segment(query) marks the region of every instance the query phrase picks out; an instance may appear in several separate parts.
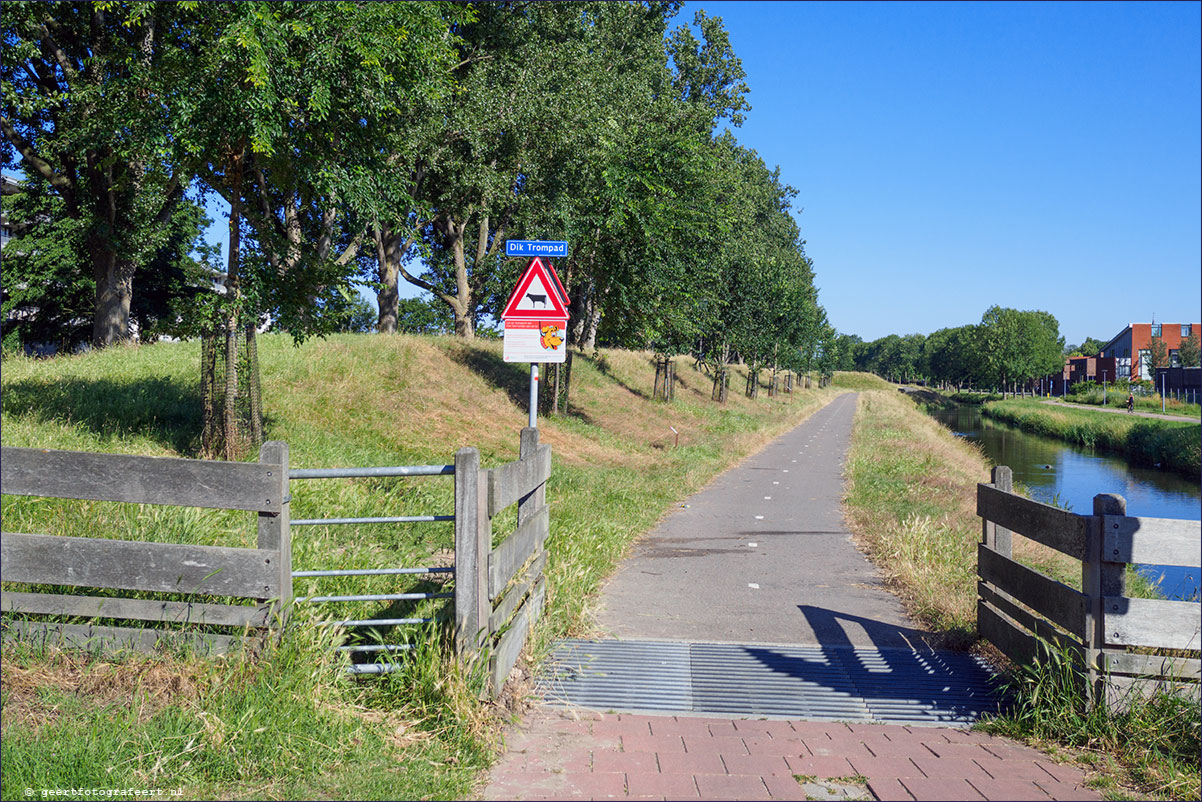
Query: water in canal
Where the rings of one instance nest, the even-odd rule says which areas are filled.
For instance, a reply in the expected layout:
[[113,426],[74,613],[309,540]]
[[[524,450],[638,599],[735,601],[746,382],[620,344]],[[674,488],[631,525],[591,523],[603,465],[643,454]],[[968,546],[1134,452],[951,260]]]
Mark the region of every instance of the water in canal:
[[[1092,514],[1092,498],[1099,493],[1115,493],[1127,500],[1127,515],[1134,516],[1199,520],[1202,513],[1202,495],[1197,481],[1171,472],[1130,466],[1121,458],[1086,450],[1028,433],[982,416],[978,406],[958,405],[954,408],[932,412],[933,416],[958,435],[979,444],[992,463],[1011,467],[1015,483],[1021,483],[1035,500],[1059,505],[1079,514]],[[1139,570],[1151,580],[1158,581],[1166,597],[1199,599],[1199,569],[1168,566],[1144,566]]]

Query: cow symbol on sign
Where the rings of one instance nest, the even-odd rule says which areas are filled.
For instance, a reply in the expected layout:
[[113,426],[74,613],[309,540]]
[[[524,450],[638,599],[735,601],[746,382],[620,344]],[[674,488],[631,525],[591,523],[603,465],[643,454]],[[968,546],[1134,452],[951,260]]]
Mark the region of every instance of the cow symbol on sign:
[[537,304],[541,303],[544,308],[546,308],[547,298],[547,294],[540,294],[526,293],[526,297],[530,299],[532,307]]

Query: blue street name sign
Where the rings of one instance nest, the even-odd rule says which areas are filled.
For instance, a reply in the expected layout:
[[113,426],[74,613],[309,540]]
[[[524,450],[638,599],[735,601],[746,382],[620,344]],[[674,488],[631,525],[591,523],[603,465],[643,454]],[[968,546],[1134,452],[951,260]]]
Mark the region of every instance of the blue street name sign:
[[507,240],[506,245],[506,255],[512,257],[538,256],[549,257],[566,257],[568,252],[567,242],[561,241],[537,241]]

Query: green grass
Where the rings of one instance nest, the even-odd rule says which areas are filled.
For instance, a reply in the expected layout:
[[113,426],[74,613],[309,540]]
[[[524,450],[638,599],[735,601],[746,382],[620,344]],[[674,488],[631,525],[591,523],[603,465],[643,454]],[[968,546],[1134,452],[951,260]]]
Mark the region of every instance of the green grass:
[[1030,432],[1082,446],[1121,454],[1134,464],[1158,466],[1196,477],[1202,473],[1202,426],[1197,423],[1125,416],[1057,405],[1049,405],[1037,400],[1007,400],[983,405],[983,414]]
[[[1061,398],[1062,402],[1090,406],[1103,406],[1114,409],[1125,409],[1129,390],[1124,386],[1111,386],[1108,390],[1095,384],[1082,386],[1075,392]],[[1163,404],[1159,392],[1148,396],[1134,396],[1134,407],[1137,411],[1171,415],[1196,420],[1202,415],[1202,405],[1195,403],[1188,403],[1172,398],[1165,398]]]
[[[70,699],[53,691],[67,673],[103,676],[111,661],[90,660],[67,672],[61,662],[81,659],[4,645],[3,798],[18,796],[28,787],[145,787],[158,782],[196,798],[467,798],[490,759],[505,711],[476,703],[481,677],[467,676],[453,664],[439,632],[390,633],[419,647],[397,673],[367,681],[346,681],[311,623],[335,610],[298,604],[295,629],[276,652],[212,663],[167,655],[118,661],[121,671],[171,676],[160,707],[108,699],[100,682],[84,681]],[[831,388],[747,399],[734,390],[723,407],[709,401],[710,378],[680,358],[676,402],[652,402],[653,355],[602,351],[575,359],[570,414],[540,420],[541,439],[553,445],[547,608],[537,633],[535,654],[553,637],[590,632],[587,610],[600,586],[632,541],[682,498],[834,397]],[[289,443],[291,468],[448,463],[460,446],[478,447],[486,469],[516,458],[519,429],[526,424],[526,366],[503,363],[499,343],[464,343],[451,338],[344,336],[293,346],[286,337],[266,336],[260,342],[267,438]],[[111,349],[49,360],[4,357],[0,415],[4,445],[194,458],[200,449],[199,348],[193,342]],[[256,520],[246,513],[6,496],[0,499],[6,531],[247,547],[255,544]],[[447,565],[452,558],[453,527],[446,523],[293,528],[293,569]],[[305,480],[292,483],[292,518],[359,517],[453,512],[453,485],[449,476],[418,479]],[[365,577],[295,582],[296,595],[371,593],[446,589],[441,580]],[[381,604],[363,602],[339,606],[338,615],[429,614],[440,602]],[[40,677],[28,691],[13,687],[10,676]],[[493,526],[496,539],[512,528],[512,511]],[[731,386],[741,388],[742,370],[736,367]]]

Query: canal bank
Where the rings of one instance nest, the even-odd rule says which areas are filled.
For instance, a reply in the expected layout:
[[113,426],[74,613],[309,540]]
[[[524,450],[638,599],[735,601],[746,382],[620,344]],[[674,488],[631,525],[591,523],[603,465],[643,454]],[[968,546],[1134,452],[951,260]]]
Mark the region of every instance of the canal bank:
[[[1130,464],[1120,457],[1030,433],[983,415],[980,407],[953,403],[939,408],[928,406],[928,413],[959,437],[977,445],[993,464],[1010,466],[1016,482],[1035,500],[1056,505],[1078,513],[1089,513],[1094,495],[1114,492],[1127,500],[1128,515],[1198,520],[1202,511],[1202,496],[1197,482],[1176,472]],[[1180,599],[1199,598],[1199,579],[1197,570],[1173,566],[1143,566],[1140,570],[1145,577],[1159,585],[1160,591],[1167,598]]]

